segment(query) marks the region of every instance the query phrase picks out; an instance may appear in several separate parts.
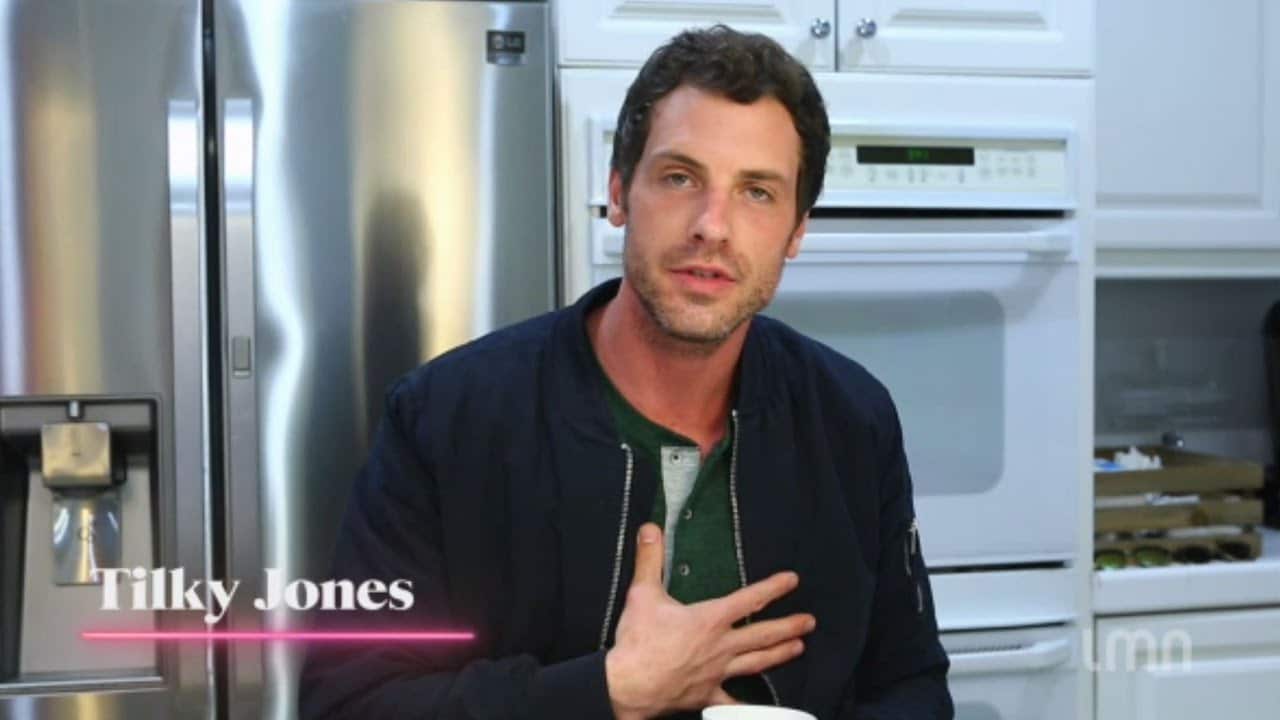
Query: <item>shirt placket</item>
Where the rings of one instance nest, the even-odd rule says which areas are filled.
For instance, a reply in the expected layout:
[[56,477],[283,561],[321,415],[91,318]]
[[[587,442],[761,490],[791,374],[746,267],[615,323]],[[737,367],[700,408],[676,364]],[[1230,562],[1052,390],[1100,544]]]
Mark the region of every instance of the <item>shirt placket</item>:
[[669,590],[678,595],[678,585],[687,580],[694,570],[688,560],[680,557],[679,535],[685,520],[692,517],[691,506],[701,466],[700,454],[697,447],[677,445],[665,445],[660,448],[660,464],[666,509],[664,524],[665,553],[664,572]]

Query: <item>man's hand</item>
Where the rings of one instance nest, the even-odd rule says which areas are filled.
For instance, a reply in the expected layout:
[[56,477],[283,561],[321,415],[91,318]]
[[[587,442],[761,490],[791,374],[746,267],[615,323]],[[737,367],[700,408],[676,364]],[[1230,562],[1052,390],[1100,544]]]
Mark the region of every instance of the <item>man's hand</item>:
[[779,573],[724,597],[685,606],[668,595],[662,581],[664,558],[662,530],[649,522],[640,528],[634,575],[619,622],[615,645],[606,655],[606,673],[610,697],[617,720],[647,718],[677,710],[699,709],[711,704],[729,704],[737,702],[720,687],[727,678],[755,674],[792,659],[804,651],[801,637],[814,629],[816,620],[811,614],[799,614],[736,628],[732,624],[759,610],[797,587],[798,575],[790,572]]

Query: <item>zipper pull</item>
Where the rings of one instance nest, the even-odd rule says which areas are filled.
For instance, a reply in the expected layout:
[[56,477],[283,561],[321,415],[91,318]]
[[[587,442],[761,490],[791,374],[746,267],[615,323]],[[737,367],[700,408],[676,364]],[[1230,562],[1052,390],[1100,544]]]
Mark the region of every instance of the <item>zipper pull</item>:
[[917,551],[917,544],[918,527],[916,519],[914,517],[908,529],[908,536],[904,542],[904,565],[907,577],[913,577],[912,560]]
[[[911,560],[919,554],[919,528],[917,518],[913,517],[908,530],[907,550],[908,556],[908,575],[912,575],[911,570]],[[914,582],[915,587],[917,604],[916,611],[918,615],[923,613],[924,609],[924,604],[923,591],[919,582]]]

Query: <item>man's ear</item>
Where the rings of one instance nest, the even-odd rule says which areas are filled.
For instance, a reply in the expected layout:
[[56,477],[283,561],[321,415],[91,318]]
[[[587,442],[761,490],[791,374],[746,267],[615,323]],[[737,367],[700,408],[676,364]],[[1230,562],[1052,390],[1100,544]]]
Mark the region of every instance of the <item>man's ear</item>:
[[807,212],[797,225],[790,238],[788,244],[786,256],[789,259],[794,259],[798,254],[801,248],[801,242],[807,228],[808,213]]
[[608,187],[608,203],[607,214],[609,222],[615,227],[621,227],[626,224],[626,211],[625,192],[620,172],[615,169],[610,171]]

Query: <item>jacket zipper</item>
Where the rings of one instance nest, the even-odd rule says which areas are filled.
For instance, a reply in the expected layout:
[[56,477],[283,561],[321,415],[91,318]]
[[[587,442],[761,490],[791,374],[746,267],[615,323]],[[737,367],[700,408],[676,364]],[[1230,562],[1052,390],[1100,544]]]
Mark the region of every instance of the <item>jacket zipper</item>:
[[628,444],[624,442],[620,445],[626,456],[626,465],[621,516],[615,549],[615,558],[609,595],[600,636],[599,649],[604,650],[607,646],[607,641],[613,613],[616,603],[623,557],[624,553],[634,466],[634,453]]
[[[738,462],[739,436],[739,422],[737,409],[732,409],[731,414],[732,432],[733,432],[729,481],[733,532],[740,584],[741,588],[747,586],[747,577],[742,539],[740,518],[736,484],[736,471]],[[781,705],[779,696],[767,672],[762,671],[760,674],[766,685],[775,706]],[[751,623],[751,617],[747,615],[747,623]]]

